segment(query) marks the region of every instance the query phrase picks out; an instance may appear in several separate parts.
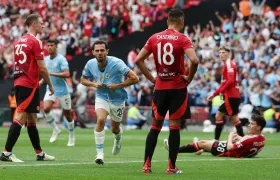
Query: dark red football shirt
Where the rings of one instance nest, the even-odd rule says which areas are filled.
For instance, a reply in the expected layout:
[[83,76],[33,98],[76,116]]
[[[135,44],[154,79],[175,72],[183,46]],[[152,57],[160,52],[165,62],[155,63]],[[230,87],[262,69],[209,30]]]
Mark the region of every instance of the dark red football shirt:
[[240,98],[240,94],[238,86],[238,78],[237,67],[233,60],[228,59],[225,64],[223,70],[222,79],[222,83],[218,89],[214,92],[214,96],[221,94],[225,96],[225,97],[234,98]]
[[185,56],[184,50],[189,48],[193,48],[191,41],[188,37],[181,33],[175,30],[171,29],[166,29],[166,30],[155,34],[151,36],[144,47],[144,49],[153,54],[155,62],[157,74],[156,82],[155,87],[156,90],[171,89],[180,89],[186,87],[186,81],[179,75],[181,74],[185,75],[186,71],[184,67],[184,54]]
[[37,60],[43,60],[44,53],[43,51],[42,42],[33,35],[31,34],[26,34],[22,37],[15,43],[14,48],[14,58],[15,62],[14,67],[15,72],[14,73],[14,86],[18,86],[17,85],[26,87],[31,88],[35,88],[39,86],[39,72],[40,74],[39,68],[37,64]]
[[233,157],[240,158],[253,157],[257,155],[262,149],[264,147],[265,141],[265,137],[262,135],[246,135],[240,140],[233,144],[234,145],[234,149],[233,151],[229,151],[222,154],[219,156]]

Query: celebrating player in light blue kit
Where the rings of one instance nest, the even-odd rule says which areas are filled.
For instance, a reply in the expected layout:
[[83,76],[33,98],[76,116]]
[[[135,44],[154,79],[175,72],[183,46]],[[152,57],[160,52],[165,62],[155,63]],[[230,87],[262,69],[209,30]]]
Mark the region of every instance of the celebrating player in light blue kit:
[[[67,146],[75,146],[74,126],[74,122],[71,111],[71,98],[68,86],[65,79],[70,76],[68,63],[66,59],[63,55],[57,53],[57,48],[58,40],[47,40],[47,49],[50,55],[45,58],[45,63],[50,75],[51,80],[55,89],[55,94],[50,96],[49,89],[48,85],[44,99],[44,110],[47,121],[53,128],[53,133],[50,139],[50,143],[56,141],[57,137],[61,131],[57,125],[55,121],[53,116],[50,111],[57,98],[59,99],[60,104],[63,109],[63,112],[68,122],[69,137]],[[40,80],[40,84],[42,83]]]
[[[95,138],[96,147],[97,155],[95,162],[103,165],[104,161],[104,155],[103,150],[105,137],[105,133],[104,128],[107,117],[109,115],[111,119],[111,131],[115,136],[114,145],[112,150],[112,154],[115,155],[119,153],[121,148],[122,138],[122,131],[120,126],[120,122],[122,121],[123,112],[125,107],[125,101],[127,98],[127,94],[123,87],[129,86],[138,82],[139,80],[136,74],[131,70],[125,64],[122,60],[112,56],[107,56],[109,51],[107,43],[103,41],[96,41],[92,47],[92,53],[96,58],[89,60],[85,66],[82,76],[81,81],[83,85],[96,88],[96,92],[95,109],[97,118],[97,122],[96,127],[94,132]],[[124,76],[126,78],[124,81]]]

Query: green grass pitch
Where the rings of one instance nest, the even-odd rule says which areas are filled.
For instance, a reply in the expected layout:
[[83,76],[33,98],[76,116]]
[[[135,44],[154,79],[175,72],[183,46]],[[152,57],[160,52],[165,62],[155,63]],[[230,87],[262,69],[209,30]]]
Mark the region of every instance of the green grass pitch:
[[[22,163],[0,162],[0,180],[14,180],[18,179],[23,180],[44,180],[68,179],[75,180],[93,179],[100,180],[106,179],[127,180],[161,179],[220,180],[224,180],[228,179],[233,180],[242,179],[247,180],[276,179],[280,179],[279,166],[280,168],[280,138],[279,134],[265,134],[267,141],[265,147],[262,151],[256,158],[248,159],[218,158],[206,153],[200,156],[196,156],[192,154],[179,154],[177,165],[185,174],[173,175],[169,175],[165,174],[167,166],[167,152],[163,146],[163,139],[168,136],[168,132],[161,132],[153,159],[151,174],[143,174],[141,171],[143,163],[143,158],[145,143],[145,139],[148,131],[124,131],[123,138],[123,143],[121,153],[115,156],[111,154],[113,142],[113,136],[110,131],[106,131],[105,150],[105,162],[103,166],[99,166],[94,163],[95,155],[95,147],[94,142],[93,129],[82,130],[76,129],[76,147],[67,147],[68,134],[67,130],[63,130],[57,141],[53,144],[49,143],[49,138],[52,132],[51,129],[39,129],[42,147],[47,153],[56,157],[56,160],[51,162],[39,162],[35,161],[35,155],[27,134],[26,129],[22,129],[20,137],[13,151],[17,157],[26,162]],[[192,139],[195,135],[201,139],[211,139],[214,133],[207,133],[183,131],[181,134],[181,144],[192,142]],[[0,146],[4,147],[8,131],[8,128],[0,128]],[[223,138],[227,138],[227,133],[223,133]]]

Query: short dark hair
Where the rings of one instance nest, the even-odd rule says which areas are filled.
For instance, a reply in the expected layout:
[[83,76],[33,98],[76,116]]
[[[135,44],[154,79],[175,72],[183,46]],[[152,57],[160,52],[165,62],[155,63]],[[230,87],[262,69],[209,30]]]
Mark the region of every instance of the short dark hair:
[[59,42],[57,39],[49,39],[48,38],[47,43],[53,43],[57,45]]
[[181,9],[177,8],[174,8],[170,10],[168,14],[168,21],[171,22],[178,22],[178,20],[181,20],[179,19],[184,18],[184,13]]
[[261,127],[261,132],[263,129],[266,125],[266,123],[265,119],[261,116],[257,114],[253,114],[251,118],[251,121],[255,121],[259,127],[260,125]]
[[219,46],[219,51],[222,50],[224,50],[228,52],[232,52],[231,51],[230,47],[225,46],[221,46],[220,48]]
[[36,14],[31,14],[28,16],[27,17],[25,22],[28,27],[30,27],[34,21],[35,22],[39,20],[38,19],[40,18],[40,15]]
[[102,40],[98,40],[94,42],[92,46],[92,50],[96,49],[95,48],[95,45],[102,44],[104,44],[107,51],[109,48],[107,42],[106,42]]

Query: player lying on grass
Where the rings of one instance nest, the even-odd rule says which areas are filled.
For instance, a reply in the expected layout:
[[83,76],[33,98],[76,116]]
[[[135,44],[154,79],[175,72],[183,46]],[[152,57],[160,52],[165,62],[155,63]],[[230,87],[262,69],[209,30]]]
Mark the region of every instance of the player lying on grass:
[[[248,135],[242,137],[232,132],[229,135],[227,141],[203,140],[198,140],[195,136],[193,144],[187,144],[180,147],[178,153],[194,153],[199,156],[202,152],[208,152],[215,156],[224,157],[247,158],[254,157],[261,151],[264,146],[265,142],[265,137],[261,133],[266,124],[264,118],[258,115],[253,115],[249,125],[248,126]],[[168,140],[164,138],[164,145],[167,150],[169,150]]]

